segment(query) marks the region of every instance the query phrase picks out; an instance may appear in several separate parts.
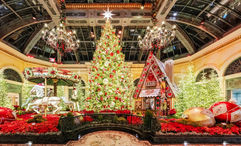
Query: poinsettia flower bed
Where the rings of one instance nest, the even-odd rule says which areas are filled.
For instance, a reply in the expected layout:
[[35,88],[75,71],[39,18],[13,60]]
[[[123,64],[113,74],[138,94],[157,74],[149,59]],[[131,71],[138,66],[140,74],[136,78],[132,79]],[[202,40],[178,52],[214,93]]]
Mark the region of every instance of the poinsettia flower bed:
[[171,120],[166,120],[166,122],[161,121],[161,131],[158,133],[162,135],[165,134],[174,134],[176,135],[181,134],[194,135],[192,134],[205,135],[237,135],[241,134],[241,127],[237,125],[241,123],[233,124],[227,128],[223,128],[223,127],[217,125],[212,127],[196,127],[191,125],[187,125],[177,122],[177,120],[173,120],[173,119]]
[[35,114],[26,114],[24,115],[20,115],[17,120],[8,122],[4,122],[4,124],[0,125],[0,134],[13,133],[41,133],[54,132],[58,132],[59,130],[57,129],[59,118],[61,116],[57,115],[46,115],[48,116],[43,118],[47,120],[46,121],[39,123],[28,123],[27,120],[33,118],[33,115]]

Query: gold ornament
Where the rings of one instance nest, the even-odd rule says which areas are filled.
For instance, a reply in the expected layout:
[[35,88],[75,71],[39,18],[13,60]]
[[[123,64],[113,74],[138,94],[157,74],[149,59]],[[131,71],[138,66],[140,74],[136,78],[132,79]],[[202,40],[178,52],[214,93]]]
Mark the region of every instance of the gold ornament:
[[216,122],[214,118],[214,116],[210,110],[199,107],[194,107],[189,109],[188,108],[185,112],[184,110],[183,117],[186,119],[191,122],[194,122],[201,126],[205,126],[209,127],[213,126]]

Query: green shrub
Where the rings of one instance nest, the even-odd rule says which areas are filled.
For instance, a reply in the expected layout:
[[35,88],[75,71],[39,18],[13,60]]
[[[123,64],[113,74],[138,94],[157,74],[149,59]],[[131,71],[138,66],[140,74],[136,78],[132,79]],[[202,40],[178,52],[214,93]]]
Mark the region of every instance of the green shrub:
[[40,123],[45,121],[47,120],[43,118],[42,115],[38,114],[39,115],[35,115],[34,118],[27,120],[27,123]]
[[99,115],[98,117],[98,121],[103,121],[103,115]]
[[127,120],[123,117],[119,117],[118,119],[118,123],[122,123],[121,124],[127,123]]
[[148,110],[145,112],[144,123],[144,128],[147,129],[151,129],[151,125],[152,123],[151,122],[153,118],[153,114],[152,111]]

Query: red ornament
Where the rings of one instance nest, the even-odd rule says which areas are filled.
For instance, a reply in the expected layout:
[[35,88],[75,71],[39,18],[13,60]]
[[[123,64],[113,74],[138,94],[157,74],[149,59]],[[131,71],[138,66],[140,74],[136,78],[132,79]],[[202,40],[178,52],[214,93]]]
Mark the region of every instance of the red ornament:
[[101,97],[100,100],[103,101],[103,97]]
[[113,69],[113,73],[116,73],[115,69],[114,71]]
[[110,57],[107,57],[107,59],[110,59]]
[[112,52],[109,54],[112,56],[115,54]]
[[105,97],[107,95],[106,91],[105,93]]
[[28,70],[27,72],[28,76],[30,73]]
[[138,88],[136,91],[137,92],[139,92]]
[[115,97],[116,100],[118,100],[118,97]]
[[97,74],[98,77],[100,74]]
[[116,53],[119,54],[120,52],[118,49]]
[[98,77],[95,77],[95,79],[98,79]]
[[111,73],[109,77],[112,78],[113,78],[113,75]]

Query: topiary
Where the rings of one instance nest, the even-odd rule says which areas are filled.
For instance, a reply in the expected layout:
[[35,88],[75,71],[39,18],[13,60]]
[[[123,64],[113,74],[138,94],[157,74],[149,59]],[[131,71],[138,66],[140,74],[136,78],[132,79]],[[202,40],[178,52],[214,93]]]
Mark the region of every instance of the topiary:
[[148,110],[145,112],[144,123],[144,128],[147,129],[151,129],[151,122],[153,118],[153,114],[152,111]]

